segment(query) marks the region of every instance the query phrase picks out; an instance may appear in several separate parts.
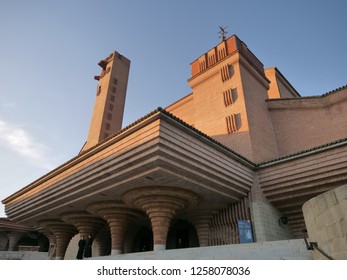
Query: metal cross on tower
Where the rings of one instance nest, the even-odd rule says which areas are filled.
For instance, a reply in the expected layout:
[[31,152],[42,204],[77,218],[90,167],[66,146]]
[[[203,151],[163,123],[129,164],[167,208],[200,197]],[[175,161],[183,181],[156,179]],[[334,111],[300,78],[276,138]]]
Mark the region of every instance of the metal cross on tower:
[[220,26],[219,27],[220,31],[217,33],[221,35],[218,37],[222,39],[222,41],[226,40],[226,35],[228,32],[226,31],[227,25],[226,27]]

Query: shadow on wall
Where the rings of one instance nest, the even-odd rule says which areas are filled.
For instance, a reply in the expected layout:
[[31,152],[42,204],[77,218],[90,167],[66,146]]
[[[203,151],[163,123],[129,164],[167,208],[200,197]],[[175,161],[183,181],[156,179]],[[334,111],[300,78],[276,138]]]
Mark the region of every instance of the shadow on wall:
[[[226,134],[222,134],[210,136],[214,139],[220,143],[226,146],[230,149],[244,157],[252,161],[253,157],[249,132],[239,132],[235,131],[237,132]],[[240,118],[240,113],[236,118]]]

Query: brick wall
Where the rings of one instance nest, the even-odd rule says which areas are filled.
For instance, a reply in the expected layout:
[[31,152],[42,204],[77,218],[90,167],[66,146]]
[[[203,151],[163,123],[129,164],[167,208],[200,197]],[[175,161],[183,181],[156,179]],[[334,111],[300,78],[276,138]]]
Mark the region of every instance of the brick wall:
[[282,216],[281,212],[274,208],[271,204],[260,201],[256,201],[251,203],[252,218],[253,224],[256,240],[256,242],[270,241],[281,240],[285,240],[293,238],[290,227],[286,225],[281,226],[278,221],[281,216]]
[[288,98],[301,97],[298,93],[288,81],[281,73],[276,67],[272,68],[269,68],[265,69],[265,73],[266,77],[270,80],[270,85],[268,92],[268,98],[270,99],[283,98]]
[[279,156],[283,156],[335,141],[336,140],[347,137],[347,88],[341,90],[321,97],[303,98],[295,98],[283,100],[271,100],[267,102],[273,126]]
[[164,109],[166,110],[182,120],[188,124],[192,126],[194,126],[194,109],[195,111],[194,104],[194,96],[193,94],[189,94],[176,102],[170,105],[166,108]]

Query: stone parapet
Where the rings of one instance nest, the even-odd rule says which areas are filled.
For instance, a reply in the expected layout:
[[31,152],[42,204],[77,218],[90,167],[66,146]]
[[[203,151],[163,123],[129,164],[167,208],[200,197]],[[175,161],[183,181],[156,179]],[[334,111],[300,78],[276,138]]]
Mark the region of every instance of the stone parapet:
[[154,251],[128,254],[123,254],[115,256],[96,257],[95,260],[175,260],[312,260],[312,251],[307,250],[303,239],[292,239],[290,240],[252,243],[202,247],[173,250]]
[[[317,242],[319,248],[334,259],[347,260],[347,184],[324,193],[313,198],[306,202],[303,206],[303,212],[310,242]],[[327,259],[318,250],[314,250],[313,255],[313,259]]]

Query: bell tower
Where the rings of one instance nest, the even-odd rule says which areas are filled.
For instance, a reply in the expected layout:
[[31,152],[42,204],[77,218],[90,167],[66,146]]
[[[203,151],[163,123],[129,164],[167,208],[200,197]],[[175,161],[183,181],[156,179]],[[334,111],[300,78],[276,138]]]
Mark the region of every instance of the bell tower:
[[115,51],[106,58],[100,61],[98,64],[101,68],[101,74],[93,78],[98,81],[95,101],[87,141],[82,150],[83,151],[88,149],[122,128],[122,124],[128,79],[130,66],[130,60]]
[[191,98],[193,103],[190,111],[194,114],[192,118],[194,127],[203,132],[254,162],[261,162],[277,157],[277,151],[267,106],[265,101],[268,97],[269,81],[266,77],[263,65],[259,60],[249,49],[246,44],[235,35],[226,38],[224,29],[220,27],[223,40],[217,45],[191,63],[191,76],[188,81],[193,93]]

